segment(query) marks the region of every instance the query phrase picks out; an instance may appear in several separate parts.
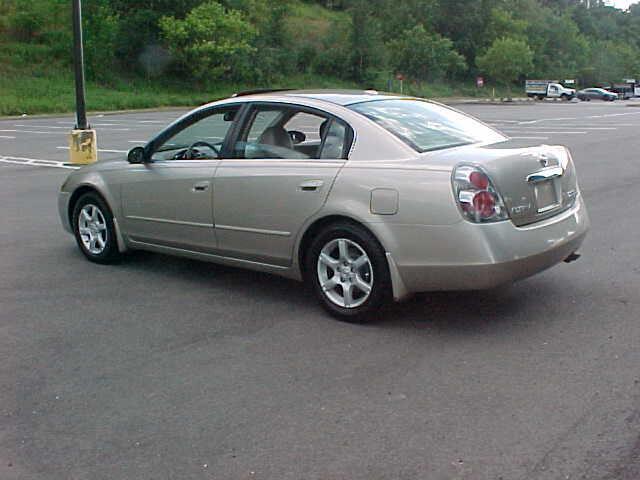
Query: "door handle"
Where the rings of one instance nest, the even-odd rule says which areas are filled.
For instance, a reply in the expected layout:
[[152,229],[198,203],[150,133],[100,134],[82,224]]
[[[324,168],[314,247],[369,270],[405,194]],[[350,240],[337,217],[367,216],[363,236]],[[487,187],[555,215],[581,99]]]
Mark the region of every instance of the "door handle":
[[201,182],[197,183],[193,186],[193,191],[196,192],[200,192],[205,191],[209,188],[210,184],[210,182],[206,181],[205,182]]
[[325,183],[321,180],[307,180],[309,181],[302,182],[299,186],[300,190],[305,191],[315,191],[321,188],[324,184]]

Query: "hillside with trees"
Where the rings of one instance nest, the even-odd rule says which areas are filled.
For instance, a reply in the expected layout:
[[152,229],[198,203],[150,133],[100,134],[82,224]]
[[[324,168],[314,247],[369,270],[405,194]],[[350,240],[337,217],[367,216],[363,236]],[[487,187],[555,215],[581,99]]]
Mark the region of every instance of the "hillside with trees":
[[[242,88],[265,87],[368,87],[397,89],[396,74],[403,74],[405,88],[418,95],[441,96],[454,94],[479,95],[472,81],[478,74],[501,89],[520,89],[524,77],[553,78],[574,78],[584,85],[619,81],[624,77],[640,76],[640,3],[625,11],[604,5],[603,1],[555,0],[193,0],[83,0],[89,108],[102,109],[200,103]],[[71,110],[73,105],[70,5],[69,0],[0,0],[0,113],[13,114]]]

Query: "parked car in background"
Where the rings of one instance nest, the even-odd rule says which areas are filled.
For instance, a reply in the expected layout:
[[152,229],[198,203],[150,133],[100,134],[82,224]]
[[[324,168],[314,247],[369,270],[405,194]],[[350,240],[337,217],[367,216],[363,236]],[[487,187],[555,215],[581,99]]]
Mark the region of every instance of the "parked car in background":
[[522,145],[470,116],[432,101],[369,91],[275,91],[239,95],[198,108],[173,123],[143,147],[133,148],[126,159],[95,163],[71,173],[60,189],[58,205],[63,226],[74,235],[81,252],[92,262],[111,263],[128,249],[150,250],[273,273],[310,283],[324,309],[345,320],[367,320],[388,299],[400,300],[415,292],[442,290],[479,290],[509,283],[574,258],[590,226],[587,211],[578,186],[574,163],[568,150],[563,146]]
[[607,101],[614,101],[618,99],[618,94],[601,88],[589,88],[578,91],[577,98],[582,101],[600,100]]
[[624,83],[614,83],[612,87],[607,90],[617,94],[619,100],[627,100],[633,98],[635,95],[635,82],[626,82]]
[[559,98],[565,100],[570,100],[574,98],[576,94],[576,90],[574,89],[564,87],[562,84],[545,80],[526,80],[525,88],[525,92],[529,98],[533,98],[541,100],[548,98]]

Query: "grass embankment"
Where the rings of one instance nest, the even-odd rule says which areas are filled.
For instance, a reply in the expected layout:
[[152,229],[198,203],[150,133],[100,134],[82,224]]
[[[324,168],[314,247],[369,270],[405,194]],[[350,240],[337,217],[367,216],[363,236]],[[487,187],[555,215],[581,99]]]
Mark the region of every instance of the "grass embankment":
[[[22,44],[0,44],[0,115],[13,115],[47,113],[61,113],[73,111],[75,106],[75,94],[72,69],[68,63],[52,60],[51,53],[46,45]],[[192,106],[228,96],[235,92],[256,87],[255,86],[226,84],[208,88],[198,87],[185,80],[179,81],[166,81],[161,79],[147,80],[139,78],[121,78],[115,81],[105,83],[87,82],[87,108],[91,111],[102,111],[170,106]],[[269,86],[275,88],[355,88],[354,84],[333,79],[307,75],[300,75]]]
[[[75,93],[71,63],[56,60],[47,45],[13,43],[0,45],[0,115],[11,115],[73,112],[75,107]],[[105,111],[173,106],[194,106],[228,96],[235,92],[256,88],[256,85],[224,84],[204,88],[186,80],[177,80],[130,78],[116,76],[117,80],[100,83],[89,81],[87,85],[87,108],[91,111]],[[473,85],[459,84],[424,84],[418,85],[405,82],[404,92],[422,97],[482,96],[491,95],[490,87],[479,92]],[[299,74],[268,85],[269,88],[363,88],[355,83],[309,74]],[[386,75],[380,74],[380,80],[369,86],[387,91]],[[394,81],[392,90],[399,91],[399,82]]]

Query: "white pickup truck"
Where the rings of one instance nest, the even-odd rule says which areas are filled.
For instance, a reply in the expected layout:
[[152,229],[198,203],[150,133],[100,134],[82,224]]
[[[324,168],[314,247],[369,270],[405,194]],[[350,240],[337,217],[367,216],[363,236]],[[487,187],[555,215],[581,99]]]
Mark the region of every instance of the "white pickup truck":
[[576,95],[576,90],[574,89],[564,87],[563,85],[557,82],[545,80],[526,80],[525,91],[528,97],[542,100],[546,98],[558,98],[566,100],[572,100]]

